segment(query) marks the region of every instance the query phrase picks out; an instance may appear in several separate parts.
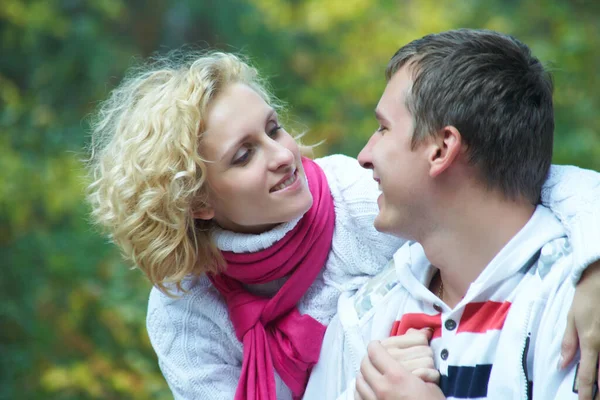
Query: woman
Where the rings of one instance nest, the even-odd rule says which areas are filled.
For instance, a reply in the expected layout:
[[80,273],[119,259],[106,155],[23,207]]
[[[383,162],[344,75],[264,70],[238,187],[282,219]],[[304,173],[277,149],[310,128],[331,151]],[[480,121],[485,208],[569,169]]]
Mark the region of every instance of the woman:
[[[337,298],[342,291],[354,290],[383,267],[402,241],[376,232],[372,224],[377,212],[377,188],[368,170],[362,170],[354,159],[336,155],[313,161],[302,157],[296,140],[279,124],[278,107],[253,68],[232,54],[210,53],[150,65],[146,72],[128,77],[102,106],[93,125],[93,155],[90,168],[94,175],[89,194],[95,219],[106,228],[123,253],[144,271],[154,286],[150,295],[147,327],[163,373],[176,399],[276,399],[299,398],[303,393],[311,368],[317,360],[325,327],[335,312]],[[551,191],[548,204],[553,207]]]

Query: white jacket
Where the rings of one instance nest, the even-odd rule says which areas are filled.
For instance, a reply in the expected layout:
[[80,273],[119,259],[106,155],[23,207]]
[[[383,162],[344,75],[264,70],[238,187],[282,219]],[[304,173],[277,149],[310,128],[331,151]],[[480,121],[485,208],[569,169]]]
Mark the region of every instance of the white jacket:
[[[546,208],[539,206],[531,220],[500,252],[470,287],[465,297],[455,308],[486,299],[495,287],[513,278],[515,295],[495,348],[474,350],[490,352],[493,363],[485,399],[509,400],[526,399],[542,400],[559,399],[576,399],[577,395],[572,391],[576,365],[558,372],[561,341],[575,288],[569,276],[573,271],[574,258],[563,228]],[[421,245],[409,242],[398,251],[387,269],[355,295],[343,294],[338,302],[338,313],[328,327],[323,344],[320,360],[313,370],[304,398],[308,400],[327,399],[354,399],[354,378],[366,353],[367,343],[388,337],[393,323],[405,312],[414,312],[414,304],[436,303],[440,301],[427,288],[435,269],[429,265]],[[458,342],[449,350],[471,360],[469,344]],[[531,265],[532,256],[538,259],[525,275],[522,266]],[[533,381],[533,391],[529,394],[528,381]],[[448,306],[443,305],[443,313],[452,311]],[[441,359],[437,357],[435,366],[440,367]],[[486,354],[478,354],[474,357],[486,358]]]

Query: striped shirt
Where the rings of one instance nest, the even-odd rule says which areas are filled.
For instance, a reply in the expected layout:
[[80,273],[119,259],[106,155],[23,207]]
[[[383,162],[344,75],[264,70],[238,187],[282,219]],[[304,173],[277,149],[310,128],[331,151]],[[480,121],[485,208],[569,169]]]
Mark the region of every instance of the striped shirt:
[[[557,261],[552,257],[541,257],[539,251],[517,271],[502,278],[502,271],[495,271],[501,277],[496,283],[486,287],[465,303],[461,302],[452,309],[440,301],[433,303],[412,297],[406,303],[402,314],[392,325],[391,336],[404,334],[409,328],[420,329],[428,327],[433,329],[432,339],[430,344],[434,353],[435,364],[440,372],[440,387],[447,399],[486,399],[488,395],[488,385],[491,371],[498,353],[507,350],[498,347],[501,332],[514,299],[530,286],[530,282],[540,266]],[[568,241],[564,238],[557,238],[547,244],[543,251],[548,252],[558,257],[568,250]],[[429,274],[435,273],[435,269],[429,265]],[[479,289],[471,287],[469,291]],[[560,252],[561,247],[566,251]],[[533,364],[531,358],[528,363]]]

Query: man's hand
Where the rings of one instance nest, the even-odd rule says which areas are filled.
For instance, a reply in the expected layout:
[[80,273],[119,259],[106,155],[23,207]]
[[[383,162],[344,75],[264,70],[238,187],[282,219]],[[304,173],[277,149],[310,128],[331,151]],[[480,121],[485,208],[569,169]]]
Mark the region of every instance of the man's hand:
[[361,364],[361,368],[356,380],[355,400],[361,400],[441,400],[446,398],[436,384],[424,381],[404,367],[391,356],[383,345],[378,340],[370,343],[367,349],[368,354]]
[[598,355],[600,351],[600,310],[598,306],[600,302],[600,261],[597,261],[586,269],[577,286],[570,311],[568,316],[567,327],[563,339],[561,351],[561,363],[560,368],[564,368],[572,362],[576,354],[579,344],[581,357],[578,376],[579,382],[579,400],[592,400],[592,394],[598,391],[593,387],[597,384],[596,379],[598,371]]
[[[419,330],[410,328],[404,335],[390,337],[381,341],[381,345],[385,348],[390,355],[405,368],[426,382],[438,383],[440,377],[439,372],[435,367],[433,356],[433,352],[429,344],[433,333],[431,329],[426,328]],[[363,361],[368,361],[368,355]]]

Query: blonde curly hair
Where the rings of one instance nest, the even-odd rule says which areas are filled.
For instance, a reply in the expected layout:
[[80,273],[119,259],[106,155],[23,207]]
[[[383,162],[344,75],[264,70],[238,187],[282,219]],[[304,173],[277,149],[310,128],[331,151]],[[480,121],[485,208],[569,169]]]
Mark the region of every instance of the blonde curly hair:
[[126,259],[133,261],[161,291],[170,294],[173,283],[178,291],[185,276],[220,272],[224,263],[220,252],[211,240],[211,223],[194,219],[193,212],[206,204],[206,161],[199,155],[199,143],[206,126],[206,113],[211,102],[230,83],[244,83],[253,89],[271,106],[280,108],[253,67],[239,57],[232,54],[216,52],[194,54],[177,52],[162,58],[158,58],[130,73],[99,108],[91,123],[92,143],[90,147],[90,158],[87,165],[92,183],[88,186],[88,200],[92,207],[92,219],[106,230],[113,242],[119,246]]

